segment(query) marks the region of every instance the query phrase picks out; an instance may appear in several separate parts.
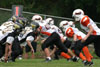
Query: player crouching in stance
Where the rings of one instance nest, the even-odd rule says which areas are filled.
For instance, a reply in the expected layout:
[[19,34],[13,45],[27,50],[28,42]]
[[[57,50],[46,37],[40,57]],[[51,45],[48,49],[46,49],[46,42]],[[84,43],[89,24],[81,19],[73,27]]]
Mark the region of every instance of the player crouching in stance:
[[[83,52],[85,56],[82,56],[84,55],[80,52],[81,50],[82,49],[79,50],[78,50],[81,45],[82,47],[82,41],[81,43],[82,37],[83,39],[86,35],[80,31],[76,28],[75,27],[74,23],[71,21],[62,21],[60,24],[61,29],[62,28],[65,33],[65,34],[68,38],[72,38],[74,43],[72,45],[72,50],[74,50],[74,53],[81,58],[85,66],[86,65],[90,65],[94,63],[91,61],[91,54],[90,54],[88,49],[87,46],[85,46],[82,48]],[[86,55],[86,59],[85,57]]]
[[[32,21],[32,23],[31,21],[29,25],[28,25],[22,30],[17,38],[16,37],[14,42],[13,43],[14,46],[12,47],[14,47],[13,50],[11,57],[11,59],[10,60],[14,62],[15,62],[15,60],[18,56],[19,54],[20,56],[21,50],[22,52],[20,45],[25,42],[26,42],[29,47],[28,49],[26,47],[25,51],[27,52],[27,50],[32,50],[31,51],[32,58],[34,58],[34,49],[32,45],[32,42],[36,39],[40,32],[39,24]],[[26,57],[26,54],[25,55]],[[28,56],[28,55],[27,54],[27,56]]]
[[100,30],[95,23],[89,16],[85,15],[83,10],[81,9],[77,9],[73,11],[73,16],[72,14],[73,18],[74,16],[75,22],[80,23],[80,27],[87,33],[86,35],[82,40],[83,43],[84,41],[84,46],[88,45],[92,43],[94,43],[95,52],[98,57],[100,57]]
[[[5,59],[5,62],[7,62],[8,59],[8,56],[10,56],[11,54],[12,43],[13,43],[15,36],[17,36],[21,30],[23,26],[23,24],[22,24],[17,21],[17,19],[16,20],[12,18],[12,20],[10,20],[4,23],[0,26],[0,47],[1,49],[0,49],[0,57],[2,57],[4,55],[5,58],[4,59]],[[4,47],[2,48],[2,45],[5,45],[5,48]],[[4,52],[4,51],[6,51]],[[5,55],[4,55],[5,54]]]
[[[61,34],[61,30],[60,32],[57,26],[56,28],[58,29],[50,28],[52,25],[50,27],[50,23],[49,25],[47,21],[46,24],[47,25],[41,26],[41,33],[44,34],[48,35],[48,37],[42,44],[42,49],[44,52],[46,56],[46,60],[44,61],[48,62],[52,60],[51,59],[49,50],[48,46],[49,47],[52,45],[54,45],[58,48],[63,52],[68,53],[74,58],[72,59],[76,59],[77,61],[77,57],[72,53],[74,52],[72,52],[68,49],[66,48],[62,41],[63,39]],[[46,27],[46,30],[43,29]],[[48,27],[48,28],[47,29],[47,27]]]
[[79,47],[81,48],[90,44],[93,43],[96,55],[99,57],[100,57],[100,30],[93,20],[88,16],[83,13],[85,12],[81,9],[75,9],[73,12],[72,16],[74,17],[75,21],[75,22],[80,23],[80,27],[87,33],[86,35],[82,40],[83,44],[81,45],[84,45]]

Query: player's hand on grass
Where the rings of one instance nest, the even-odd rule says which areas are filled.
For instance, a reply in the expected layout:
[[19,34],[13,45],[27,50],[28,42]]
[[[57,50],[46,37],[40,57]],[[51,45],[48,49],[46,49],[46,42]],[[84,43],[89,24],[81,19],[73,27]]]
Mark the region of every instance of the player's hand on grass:
[[7,62],[8,58],[9,57],[5,57],[4,61]]
[[34,49],[32,47],[31,52],[34,53]]

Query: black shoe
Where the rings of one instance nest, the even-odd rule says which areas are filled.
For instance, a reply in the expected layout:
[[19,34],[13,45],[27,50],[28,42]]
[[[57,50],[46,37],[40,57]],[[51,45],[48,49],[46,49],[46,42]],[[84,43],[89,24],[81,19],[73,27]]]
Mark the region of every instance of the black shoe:
[[93,61],[87,63],[89,64],[87,65],[92,66],[93,65]]
[[88,65],[88,61],[85,60],[81,62],[85,65],[83,66],[86,66]]
[[78,62],[79,60],[79,58],[77,57],[72,57],[72,61],[74,62]]
[[50,62],[52,60],[47,58],[46,57],[45,62]]
[[91,66],[93,65],[93,62],[91,60],[90,62],[86,61],[82,61],[85,67],[86,66],[88,65]]

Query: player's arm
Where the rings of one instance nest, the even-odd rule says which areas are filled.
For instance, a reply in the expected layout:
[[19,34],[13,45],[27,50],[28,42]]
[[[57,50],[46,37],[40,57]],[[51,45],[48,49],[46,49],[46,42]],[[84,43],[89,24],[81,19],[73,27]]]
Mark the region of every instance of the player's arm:
[[90,25],[88,26],[89,30],[89,31],[86,35],[82,40],[83,43],[89,36],[90,36],[93,31],[93,27]]
[[90,21],[89,17],[86,16],[86,17],[82,19],[81,24],[84,26],[89,28],[89,32],[86,34],[85,38],[82,39],[82,43],[83,42],[90,36],[93,31],[93,28],[91,24],[90,25]]
[[34,54],[34,50],[32,46],[30,41],[28,40],[26,40],[26,41],[28,45],[31,49],[31,50]]
[[91,34],[93,32],[93,28],[90,24],[88,27],[89,28],[89,32],[87,33],[86,38],[88,38]]
[[77,41],[77,36],[78,35],[74,34],[73,39],[73,41]]
[[28,45],[31,49],[31,50],[34,54],[34,50],[31,43],[34,39],[34,37],[30,36],[28,36],[26,40],[26,41]]
[[64,37],[61,37],[62,44],[63,43],[64,43],[65,40]]
[[33,41],[37,42],[41,37],[41,35],[37,36],[37,38]]

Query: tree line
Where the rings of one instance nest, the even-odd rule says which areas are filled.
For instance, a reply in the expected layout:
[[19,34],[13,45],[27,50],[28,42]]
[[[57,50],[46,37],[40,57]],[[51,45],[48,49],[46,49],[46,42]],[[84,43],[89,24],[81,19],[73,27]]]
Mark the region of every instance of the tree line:
[[79,8],[84,10],[85,14],[89,16],[95,21],[100,22],[100,0],[1,0],[0,3],[0,7],[5,8],[10,8],[11,10],[12,5],[23,5],[24,6],[23,10],[24,8],[24,11],[28,11],[36,13],[40,13],[45,14],[57,16],[66,17],[72,18],[72,14],[73,10]]

